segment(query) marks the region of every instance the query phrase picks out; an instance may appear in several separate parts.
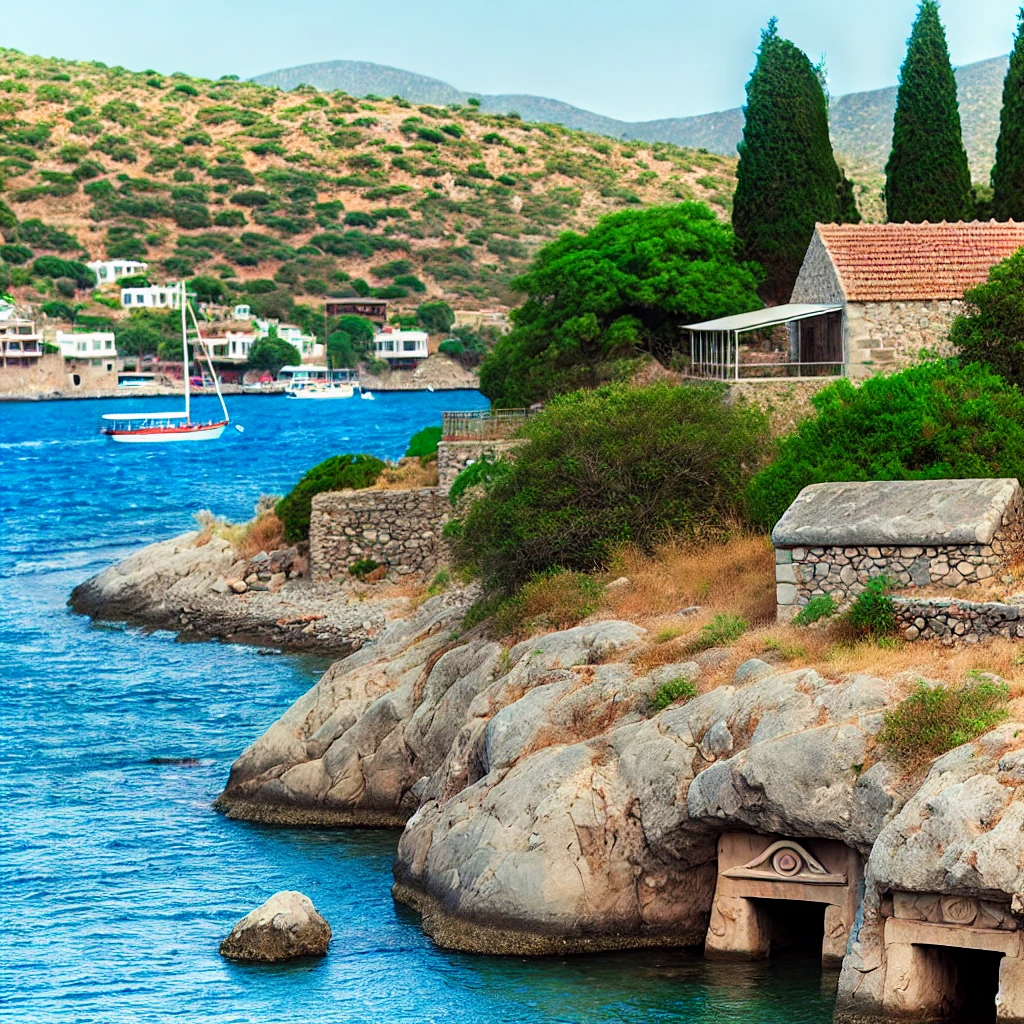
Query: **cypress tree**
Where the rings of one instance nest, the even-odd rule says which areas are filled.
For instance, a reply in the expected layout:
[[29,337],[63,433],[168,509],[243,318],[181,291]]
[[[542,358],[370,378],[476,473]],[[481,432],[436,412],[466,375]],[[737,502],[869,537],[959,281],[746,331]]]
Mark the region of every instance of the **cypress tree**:
[[955,80],[936,0],[922,0],[913,27],[901,73],[894,120],[892,149],[886,168],[886,197],[888,220],[892,222],[953,221],[973,218],[970,172],[962,138]]
[[742,258],[760,263],[768,275],[761,289],[762,298],[772,304],[788,301],[816,223],[859,219],[850,185],[836,164],[829,135],[827,103],[820,79],[807,56],[790,41],[779,38],[774,17],[762,35],[755,68],[746,87],[745,121],[734,200],[733,223]]
[[1013,50],[1010,56],[1008,69],[1004,82],[999,134],[996,147],[996,158],[991,175],[993,194],[993,216],[1000,221],[1013,220],[1024,221],[1024,7],[1018,13],[1018,27]]

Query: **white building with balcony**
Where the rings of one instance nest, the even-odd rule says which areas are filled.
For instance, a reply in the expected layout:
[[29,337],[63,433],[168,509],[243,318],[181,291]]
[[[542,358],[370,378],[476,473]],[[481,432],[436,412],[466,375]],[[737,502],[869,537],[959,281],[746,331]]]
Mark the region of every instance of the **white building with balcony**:
[[211,337],[205,339],[214,359],[242,363],[247,362],[251,348],[256,339],[255,335],[243,332],[227,331],[223,337]]
[[103,331],[71,333],[57,330],[54,342],[65,360],[74,360],[89,361],[93,366],[102,367],[108,372],[116,371],[117,352],[115,334]]
[[180,291],[177,285],[169,284],[161,286],[121,288],[121,305],[126,309],[163,308],[177,309],[180,305]]
[[316,358],[322,358],[325,352],[324,345],[314,336],[304,334],[299,326],[276,321],[256,318],[255,323],[255,337],[261,339],[267,337],[272,326],[276,331],[278,338],[294,346],[299,352],[304,361]]
[[118,260],[92,261],[86,264],[95,273],[97,286],[112,283],[122,278],[146,274],[148,263],[124,259]]
[[13,317],[0,321],[0,367],[35,367],[44,353],[42,336],[36,332],[34,321]]
[[420,331],[400,330],[386,328],[374,335],[373,344],[374,355],[378,359],[386,361],[393,367],[398,366],[405,368],[414,366],[429,356],[427,332]]

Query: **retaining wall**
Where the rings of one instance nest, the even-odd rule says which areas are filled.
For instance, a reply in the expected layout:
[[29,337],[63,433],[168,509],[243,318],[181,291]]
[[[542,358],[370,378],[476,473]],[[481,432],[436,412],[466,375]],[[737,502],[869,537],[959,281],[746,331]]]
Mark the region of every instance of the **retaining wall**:
[[438,461],[439,489],[441,493],[446,495],[453,481],[463,469],[485,456],[494,461],[523,442],[519,440],[506,439],[488,440],[454,441],[441,441],[438,445]]
[[900,634],[906,641],[925,640],[939,640],[946,646],[975,643],[991,637],[1024,638],[1024,596],[1020,596],[1018,604],[1016,597],[1007,602],[973,602],[961,599],[898,597],[893,599]]
[[446,561],[447,551],[441,535],[449,503],[438,487],[396,491],[350,490],[318,494],[313,498],[310,525],[310,573],[314,580],[349,578],[348,568],[358,560],[369,559],[388,566],[390,575],[429,574]]

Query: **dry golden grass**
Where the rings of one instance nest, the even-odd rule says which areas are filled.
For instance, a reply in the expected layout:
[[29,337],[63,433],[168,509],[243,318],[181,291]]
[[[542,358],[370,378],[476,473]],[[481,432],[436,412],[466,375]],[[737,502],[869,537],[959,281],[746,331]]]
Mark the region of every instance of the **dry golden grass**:
[[[1011,690],[1011,715],[1024,714],[1024,644],[1001,639],[955,649],[929,643],[879,642],[857,639],[842,619],[807,627],[776,623],[774,552],[768,537],[735,529],[728,540],[701,544],[673,542],[648,555],[629,548],[621,551],[610,573],[630,579],[630,586],[615,589],[603,600],[599,617],[613,616],[635,622],[649,630],[642,649],[628,654],[637,671],[646,672],[663,665],[692,659],[702,640],[702,630],[721,616],[735,616],[747,621],[748,631],[728,645],[729,656],[717,664],[706,667],[697,685],[701,693],[730,682],[738,666],[750,658],[760,658],[785,668],[811,667],[830,680],[856,673],[906,678],[908,689],[919,676],[959,686],[974,673],[990,672],[1006,680]],[[683,618],[675,613],[693,605],[700,610]],[[1020,565],[1007,571],[1022,571]]]
[[243,533],[235,545],[236,550],[241,558],[249,559],[261,551],[271,552],[286,546],[283,522],[272,512],[268,512],[246,524]]
[[435,460],[423,466],[418,458],[402,458],[397,465],[388,465],[370,490],[405,490],[438,486],[439,481],[437,464]]

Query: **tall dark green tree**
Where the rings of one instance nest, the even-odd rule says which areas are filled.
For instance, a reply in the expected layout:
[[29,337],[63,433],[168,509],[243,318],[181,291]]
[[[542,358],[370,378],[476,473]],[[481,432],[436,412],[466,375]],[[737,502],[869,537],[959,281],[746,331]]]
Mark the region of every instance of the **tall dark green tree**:
[[733,226],[740,243],[741,259],[761,263],[767,274],[760,293],[768,303],[787,302],[817,222],[859,221],[851,187],[835,161],[829,135],[827,101],[818,74],[805,54],[791,42],[779,37],[774,17],[762,35],[756,65],[746,88],[745,122],[734,199]]
[[900,77],[894,121],[892,150],[886,168],[886,199],[889,222],[931,222],[969,220],[974,215],[969,166],[962,139],[955,80],[936,0],[922,0],[913,27]]
[[1024,7],[1018,11],[1018,28],[1004,83],[999,134],[996,147],[996,157],[991,176],[993,192],[993,215],[998,220],[1024,220]]

